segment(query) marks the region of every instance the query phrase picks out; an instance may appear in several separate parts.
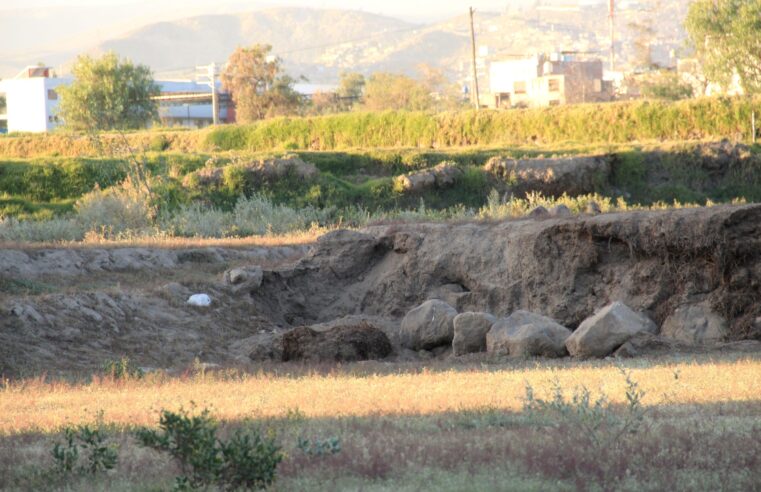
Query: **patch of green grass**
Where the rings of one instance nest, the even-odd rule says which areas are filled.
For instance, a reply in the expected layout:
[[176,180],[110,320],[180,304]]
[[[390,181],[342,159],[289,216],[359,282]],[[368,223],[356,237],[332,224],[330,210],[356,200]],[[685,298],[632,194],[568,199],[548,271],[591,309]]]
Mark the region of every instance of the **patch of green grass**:
[[53,292],[55,291],[55,287],[39,281],[28,279],[0,278],[0,292],[13,295],[38,295]]

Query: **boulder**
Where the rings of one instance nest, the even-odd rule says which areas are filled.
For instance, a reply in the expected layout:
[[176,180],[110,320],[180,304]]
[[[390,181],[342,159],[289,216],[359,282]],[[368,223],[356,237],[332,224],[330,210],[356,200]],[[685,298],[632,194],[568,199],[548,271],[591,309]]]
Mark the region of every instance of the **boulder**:
[[413,172],[395,178],[395,187],[401,191],[406,192],[421,192],[430,189],[442,189],[454,185],[458,179],[462,176],[463,172],[454,162],[447,162],[445,161],[431,168]]
[[225,284],[229,286],[234,293],[242,290],[255,290],[261,286],[263,278],[263,271],[261,267],[257,266],[249,266],[247,267],[234,268],[224,272],[223,279]]
[[665,355],[683,351],[684,347],[674,340],[643,331],[636,334],[615,351],[613,355],[618,358],[628,358]]
[[565,345],[572,356],[581,358],[600,357],[606,357],[638,333],[642,332],[657,333],[657,327],[654,322],[644,315],[635,312],[621,302],[615,302],[597,311],[593,316],[584,320],[567,340]]
[[531,210],[528,214],[528,217],[534,219],[539,219],[549,217],[550,213],[545,207],[540,205]]
[[552,208],[549,212],[552,217],[559,218],[566,218],[574,216],[572,212],[566,205],[560,204]]
[[451,344],[454,336],[454,328],[453,321],[458,313],[453,307],[443,301],[434,299],[425,302],[407,313],[401,324],[401,343],[403,347],[415,350],[430,350],[439,346]]
[[282,336],[282,361],[336,362],[343,362],[382,359],[391,354],[393,349],[390,341],[384,332],[370,324],[365,322],[355,325],[337,326],[325,331],[318,331],[306,326],[297,328],[287,333]]
[[661,329],[661,336],[676,340],[683,343],[695,345],[714,344],[722,341],[727,337],[728,329],[726,320],[709,308],[697,305],[680,307],[670,316],[666,319]]
[[244,352],[251,360],[256,361],[276,360],[279,361],[283,359],[283,333],[262,332],[245,339],[238,343],[242,346]]
[[500,320],[493,324],[487,335],[487,351],[494,354],[507,355],[515,357],[541,356],[548,357],[561,357],[567,354],[565,343],[566,339],[571,335],[571,331],[550,318],[523,310],[515,312],[507,318]]
[[602,211],[600,207],[596,202],[592,201],[590,201],[586,206],[585,210],[587,214],[594,215],[598,215],[602,213]]
[[459,356],[471,353],[482,352],[486,350],[486,335],[493,324],[497,321],[495,317],[490,314],[481,312],[466,312],[458,315],[453,319],[454,335],[452,344],[453,354]]

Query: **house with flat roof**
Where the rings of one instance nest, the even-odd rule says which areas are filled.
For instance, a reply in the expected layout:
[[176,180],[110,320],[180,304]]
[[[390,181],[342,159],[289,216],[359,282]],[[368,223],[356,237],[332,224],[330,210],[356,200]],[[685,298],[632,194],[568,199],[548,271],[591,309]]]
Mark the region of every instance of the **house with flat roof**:
[[603,80],[603,62],[599,60],[577,60],[573,54],[553,53],[548,55],[544,54],[518,59],[491,62],[489,73],[489,81],[491,96],[487,101],[490,107],[499,108],[522,107],[538,107],[577,103],[610,101],[613,96],[612,84]]
[[7,132],[44,132],[51,131],[60,124],[57,114],[59,102],[58,87],[69,82],[67,79],[58,78],[50,67],[31,66],[26,68],[15,77],[11,79],[0,80],[0,96],[5,97],[5,113],[0,116],[0,120],[5,120]]

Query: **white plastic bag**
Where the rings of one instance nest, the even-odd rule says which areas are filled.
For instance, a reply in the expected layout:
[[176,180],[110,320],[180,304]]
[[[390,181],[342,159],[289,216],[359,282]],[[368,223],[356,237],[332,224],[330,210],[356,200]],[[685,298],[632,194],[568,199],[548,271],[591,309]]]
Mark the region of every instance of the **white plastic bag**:
[[211,305],[211,298],[206,294],[194,294],[189,297],[187,303],[194,306],[206,307]]

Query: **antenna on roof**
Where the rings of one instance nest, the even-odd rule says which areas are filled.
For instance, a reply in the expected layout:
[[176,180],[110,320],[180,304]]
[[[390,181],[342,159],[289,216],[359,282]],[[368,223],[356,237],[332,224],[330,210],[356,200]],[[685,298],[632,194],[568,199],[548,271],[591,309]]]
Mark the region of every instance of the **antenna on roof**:
[[609,0],[609,18],[610,40],[610,70],[614,72],[615,60],[615,26],[614,22],[615,18],[615,0]]

